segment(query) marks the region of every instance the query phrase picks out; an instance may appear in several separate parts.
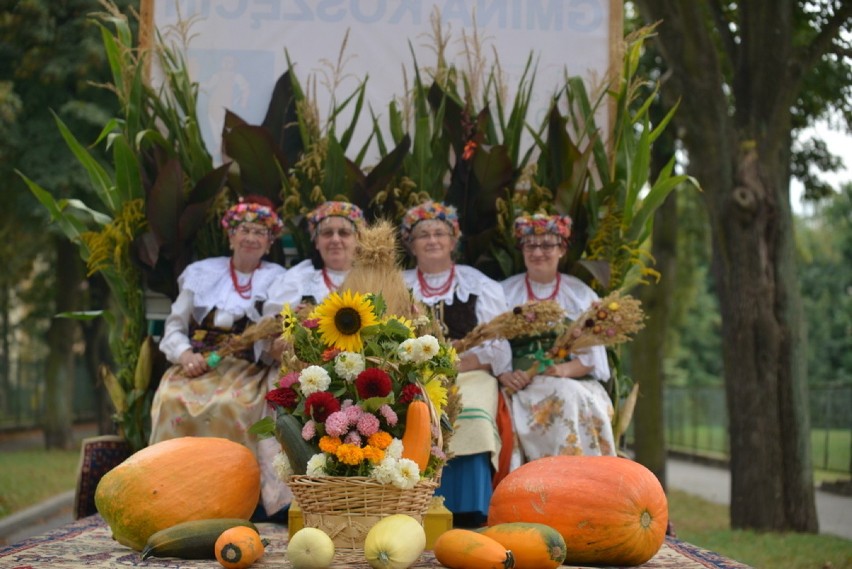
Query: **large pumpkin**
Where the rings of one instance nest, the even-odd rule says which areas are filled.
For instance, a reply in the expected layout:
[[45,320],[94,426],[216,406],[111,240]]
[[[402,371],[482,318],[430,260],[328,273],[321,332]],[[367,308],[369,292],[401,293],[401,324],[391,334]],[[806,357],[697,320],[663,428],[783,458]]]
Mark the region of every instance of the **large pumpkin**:
[[592,456],[558,456],[534,460],[511,472],[495,489],[489,510],[488,525],[520,521],[546,524],[556,529],[564,537],[567,554],[563,563],[581,565],[588,564],[626,566],[642,565],[656,554],[664,541],[668,518],[667,500],[663,489],[656,477],[644,466],[625,458]]
[[115,540],[140,552],[151,534],[182,522],[201,519],[224,518],[249,519],[257,506],[260,490],[260,475],[258,463],[253,453],[241,444],[220,438],[183,437],[154,444],[134,454],[103,476],[96,489],[95,506],[110,528]]

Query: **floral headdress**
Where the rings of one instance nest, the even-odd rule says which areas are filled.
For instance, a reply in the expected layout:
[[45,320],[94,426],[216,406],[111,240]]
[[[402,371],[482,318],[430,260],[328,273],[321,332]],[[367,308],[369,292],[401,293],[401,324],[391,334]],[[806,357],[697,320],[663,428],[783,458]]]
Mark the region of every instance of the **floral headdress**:
[[546,235],[552,234],[560,237],[563,245],[567,245],[568,239],[570,237],[572,221],[569,216],[555,215],[551,215],[540,213],[536,213],[531,215],[525,213],[516,218],[514,224],[514,236],[519,244],[526,238],[531,236]]
[[[282,337],[289,346],[282,359],[282,374],[277,387],[268,393],[266,399],[276,412],[275,420],[267,418],[251,428],[257,434],[274,432],[284,451],[275,460],[278,475],[286,481],[289,475],[367,477],[402,488],[412,488],[423,478],[435,478],[445,462],[449,431],[444,435],[445,426],[452,424],[458,403],[454,382],[458,358],[454,348],[430,335],[415,335],[415,324],[401,316],[386,315],[384,301],[380,295],[364,295],[347,290],[342,293],[333,292],[305,318],[295,314],[287,304],[281,312]],[[410,422],[423,432],[430,433],[429,440],[406,449],[403,442]],[[420,425],[424,415],[411,412],[415,405],[428,407],[432,420]]]
[[271,203],[268,205],[254,201],[248,201],[240,197],[239,202],[227,210],[223,216],[221,222],[221,226],[227,231],[233,230],[243,223],[253,223],[264,225],[270,232],[273,237],[280,235],[283,230],[283,223],[280,218],[271,206]]
[[419,222],[429,220],[439,220],[444,222],[452,229],[454,237],[458,238],[460,234],[460,230],[457,211],[454,206],[446,205],[440,202],[430,200],[408,210],[404,216],[401,223],[401,235],[403,243],[409,243],[412,230]]
[[335,216],[342,217],[348,220],[358,229],[364,224],[364,212],[356,205],[348,202],[336,201],[327,201],[314,209],[308,216],[309,232],[311,239],[315,238],[317,229],[321,221],[329,217]]

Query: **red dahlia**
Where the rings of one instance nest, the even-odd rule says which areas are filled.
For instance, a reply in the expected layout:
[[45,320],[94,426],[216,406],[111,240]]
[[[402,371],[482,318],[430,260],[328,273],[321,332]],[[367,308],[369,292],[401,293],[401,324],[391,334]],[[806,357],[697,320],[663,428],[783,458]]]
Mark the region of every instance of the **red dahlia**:
[[313,393],[306,398],[305,403],[305,413],[318,423],[324,423],[329,415],[340,410],[340,403],[331,393],[323,391]]
[[422,393],[421,389],[418,385],[414,384],[408,384],[402,388],[400,395],[399,402],[402,404],[407,404],[413,401],[416,396]]
[[392,386],[392,381],[389,375],[383,370],[376,368],[368,368],[361,372],[357,377],[355,381],[355,386],[358,394],[361,399],[367,399],[373,397],[385,397],[391,392]]
[[266,401],[272,404],[280,406],[288,409],[292,409],[296,407],[298,400],[298,394],[290,387],[282,387],[269,391],[266,396]]

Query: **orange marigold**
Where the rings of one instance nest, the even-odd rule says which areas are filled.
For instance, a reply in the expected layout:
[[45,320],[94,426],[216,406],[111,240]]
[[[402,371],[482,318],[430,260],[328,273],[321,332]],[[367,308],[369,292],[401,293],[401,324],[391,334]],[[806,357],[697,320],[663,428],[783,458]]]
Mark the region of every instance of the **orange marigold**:
[[361,463],[364,459],[364,453],[362,447],[346,443],[339,445],[335,452],[336,457],[341,463],[352,466],[355,466]]
[[378,449],[383,450],[387,449],[393,440],[391,435],[388,433],[383,431],[379,431],[369,436],[368,440],[368,444]]
[[338,437],[332,437],[326,435],[321,438],[319,442],[319,447],[321,451],[332,454],[335,454],[338,449],[342,443],[341,439]]
[[376,464],[380,463],[385,457],[385,452],[381,449],[374,446],[369,445],[363,448],[363,454],[364,458],[370,461],[371,463]]

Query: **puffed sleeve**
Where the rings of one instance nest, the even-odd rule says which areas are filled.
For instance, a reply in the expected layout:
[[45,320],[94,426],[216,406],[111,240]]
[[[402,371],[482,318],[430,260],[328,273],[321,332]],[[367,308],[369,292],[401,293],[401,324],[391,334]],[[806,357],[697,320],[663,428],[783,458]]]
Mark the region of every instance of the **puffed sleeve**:
[[313,271],[313,262],[309,259],[299,263],[293,267],[287,270],[285,274],[271,285],[267,291],[267,299],[263,306],[263,317],[275,316],[280,312],[284,305],[289,303],[294,308],[301,300],[304,281]]
[[178,363],[180,355],[191,347],[188,335],[189,325],[194,303],[194,293],[188,290],[182,290],[172,305],[170,313],[165,322],[164,333],[159,345],[160,349],[171,363]]
[[[496,282],[484,276],[481,282],[482,289],[476,305],[477,323],[485,323],[508,310],[508,305],[502,287]],[[476,356],[481,363],[490,363],[493,375],[497,376],[512,369],[512,357],[510,345],[507,340],[491,340],[471,349],[470,353]]]

